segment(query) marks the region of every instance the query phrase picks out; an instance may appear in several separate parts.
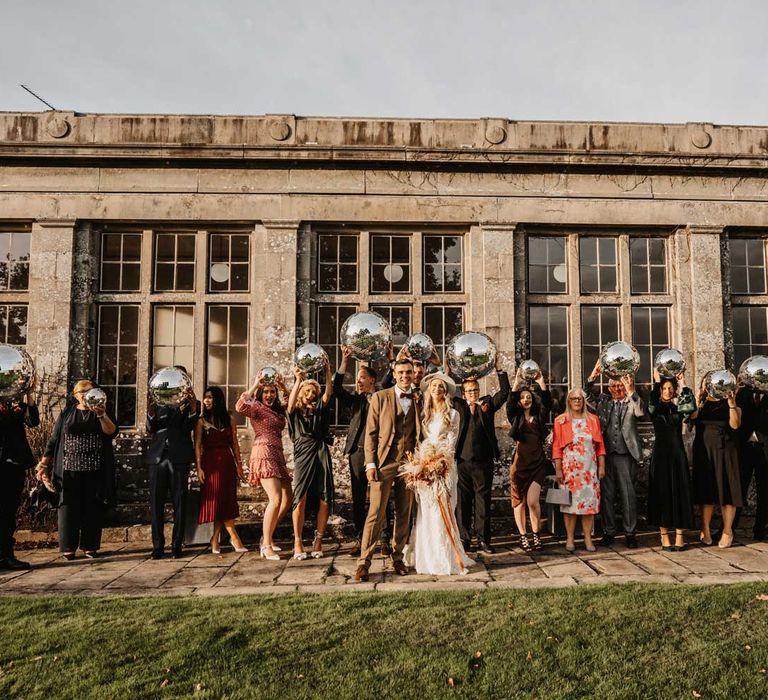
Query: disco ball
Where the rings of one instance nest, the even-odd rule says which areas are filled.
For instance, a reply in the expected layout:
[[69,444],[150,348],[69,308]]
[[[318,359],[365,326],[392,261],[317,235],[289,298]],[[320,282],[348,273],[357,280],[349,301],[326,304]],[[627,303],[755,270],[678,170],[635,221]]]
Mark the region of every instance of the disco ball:
[[540,372],[540,367],[533,359],[528,359],[520,362],[519,368],[522,372],[523,378],[528,381],[532,381],[536,379]]
[[106,393],[100,388],[94,387],[87,392],[84,399],[84,403],[89,409],[96,410],[102,410],[106,409],[107,399]]
[[620,341],[616,341],[606,345],[600,353],[599,359],[603,374],[610,379],[618,379],[627,375],[634,375],[637,371],[640,365],[640,361],[639,354],[635,348],[626,342]]
[[189,376],[183,371],[174,367],[165,367],[154,373],[150,379],[149,384],[149,391],[155,403],[161,406],[178,406],[184,399],[187,392],[192,389],[192,382]]
[[686,366],[684,358],[681,352],[673,348],[668,348],[659,352],[656,356],[654,362],[654,367],[659,374],[661,378],[676,378],[680,373],[684,371]]
[[720,369],[706,373],[704,380],[704,386],[708,395],[715,400],[722,400],[726,398],[728,393],[735,392],[737,387],[736,378],[728,369]]
[[384,358],[387,352],[387,348],[392,339],[392,333],[388,322],[378,313],[371,311],[353,313],[344,323],[341,329],[340,336],[341,343],[349,347],[354,358],[361,361],[370,362]]
[[464,381],[468,379],[478,379],[490,373],[495,368],[497,350],[493,340],[483,333],[470,331],[461,333],[452,339],[448,346],[446,353],[449,367],[453,375]]
[[768,357],[760,355],[756,355],[749,358],[742,363],[738,375],[745,385],[758,392],[763,393],[768,393]]
[[15,399],[26,392],[32,383],[35,373],[35,365],[27,352],[19,348],[5,344],[0,344],[0,399],[9,400]]
[[328,360],[328,356],[326,352],[320,345],[313,343],[305,343],[296,350],[294,357],[294,365],[306,374],[312,374],[318,372],[323,369],[324,363]]
[[280,374],[278,370],[272,366],[268,366],[262,368],[259,373],[260,378],[261,382],[265,385],[275,385]]
[[411,359],[426,363],[432,355],[434,351],[434,344],[432,340],[427,334],[421,333],[411,335],[407,340],[405,344],[408,349]]

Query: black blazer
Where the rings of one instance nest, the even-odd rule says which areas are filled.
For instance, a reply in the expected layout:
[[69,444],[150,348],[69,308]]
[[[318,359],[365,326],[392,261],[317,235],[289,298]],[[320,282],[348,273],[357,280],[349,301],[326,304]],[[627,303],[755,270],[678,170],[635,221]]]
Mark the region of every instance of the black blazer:
[[30,468],[36,464],[36,460],[29,445],[26,433],[26,427],[37,427],[40,422],[38,405],[23,402],[6,404],[0,412],[0,463],[10,462],[25,470]]
[[[542,431],[542,441],[545,440],[549,432],[547,426],[549,419],[549,415],[552,409],[552,397],[550,391],[533,389],[534,402],[532,409],[539,421]],[[507,416],[511,426],[510,435],[513,439],[518,440],[525,420],[525,416],[524,412],[518,405],[519,398],[522,390],[510,392],[509,399],[507,405]]]
[[336,372],[333,379],[333,393],[339,405],[353,410],[348,428],[344,454],[349,455],[361,448],[368,411],[369,401],[366,395],[350,392],[343,387],[344,375]]
[[[487,395],[480,398],[478,402],[481,411],[480,415],[483,434],[495,459],[499,459],[500,453],[496,434],[494,418],[496,412],[506,403],[510,388],[508,376],[505,371],[497,371],[500,388],[493,396]],[[468,402],[463,398],[454,398],[454,407],[460,415],[459,435],[456,444],[455,454],[457,458],[461,455],[466,437],[468,422],[471,415]]]
[[192,434],[198,421],[199,415],[188,407],[184,411],[176,407],[157,406],[154,416],[147,415],[146,426],[147,433],[153,436],[145,457],[145,463],[149,465],[159,463],[166,458],[175,464],[190,464],[195,461],[195,453]]

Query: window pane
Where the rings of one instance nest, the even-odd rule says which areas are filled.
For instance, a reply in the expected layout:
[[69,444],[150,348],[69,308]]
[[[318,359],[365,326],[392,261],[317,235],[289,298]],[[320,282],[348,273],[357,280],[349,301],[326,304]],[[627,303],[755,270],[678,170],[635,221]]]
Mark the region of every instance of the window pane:
[[357,291],[357,266],[352,264],[341,264],[339,267],[339,274],[338,291],[343,292],[353,292]]
[[433,264],[425,264],[424,269],[424,288],[425,292],[437,292],[442,291],[441,277],[442,275],[442,266]]
[[140,264],[129,264],[123,263],[122,270],[122,276],[121,287],[122,291],[140,291]]
[[462,238],[459,236],[443,236],[444,248],[444,262],[457,264],[462,262]]
[[319,269],[319,276],[318,283],[319,291],[336,291],[338,287],[337,274],[337,266],[334,264],[320,264]]
[[319,240],[319,260],[322,262],[327,262],[336,263],[338,255],[338,236],[334,235],[320,235]]
[[531,265],[529,268],[529,291],[533,293],[545,293],[548,291],[547,278],[548,270],[545,266],[539,265]]
[[607,267],[601,266],[599,274],[599,290],[602,292],[614,292],[617,290],[616,267]]
[[230,291],[248,291],[249,287],[248,272],[249,268],[248,264],[237,263],[231,265]]
[[194,291],[194,265],[186,264],[177,265],[176,291]]
[[208,349],[207,383],[222,386],[226,386],[227,380],[227,350],[226,346],[217,346],[211,345]]
[[122,234],[104,234],[102,238],[102,256],[103,260],[112,261],[121,261],[122,243]]
[[142,234],[137,233],[135,234],[122,234],[122,257],[123,261],[132,261],[137,262],[141,260],[141,246]]
[[582,237],[579,239],[580,247],[580,263],[582,266],[589,265],[597,265],[597,239],[593,237]]
[[424,242],[424,260],[425,264],[432,263],[438,263],[442,262],[442,237],[438,236],[425,236],[423,240]]
[[389,263],[390,259],[390,237],[381,235],[371,235],[371,258],[373,262]]
[[99,367],[99,383],[107,385],[115,385],[117,381],[117,358],[118,350],[117,346],[102,347],[100,352]]
[[120,347],[118,367],[118,383],[134,385],[136,382],[137,358],[137,347]]
[[599,289],[598,283],[597,268],[593,266],[587,267],[581,266],[581,291],[584,293],[596,293]]
[[410,262],[410,238],[405,236],[392,236],[392,262],[399,263],[406,263]]
[[26,306],[18,305],[8,306],[7,337],[6,342],[12,345],[25,345],[27,341],[27,315],[28,311]]
[[176,237],[172,234],[157,234],[156,243],[156,256],[158,261],[175,261],[175,243]]
[[630,270],[631,284],[631,290],[633,294],[645,294],[649,291],[648,287],[647,268],[642,266],[633,264]]
[[226,344],[228,339],[228,307],[224,306],[211,306],[209,309],[208,344]]
[[616,239],[603,237],[598,239],[599,245],[600,265],[608,265],[615,264],[616,260]]
[[643,238],[632,238],[630,241],[630,260],[632,265],[645,265],[647,261],[647,244],[649,239]]
[[119,321],[119,306],[106,306],[101,308],[100,315],[100,321],[99,344],[105,344],[114,345],[118,343]]
[[235,262],[249,262],[249,247],[250,239],[248,235],[232,235],[230,238],[231,260]]
[[662,238],[648,238],[649,252],[649,260],[651,265],[666,266],[666,251],[665,240]]
[[249,308],[245,306],[232,306],[230,309],[230,343],[237,345],[247,345],[248,341],[248,314]]
[[194,337],[193,307],[176,307],[176,325],[175,340],[177,345],[192,345]]
[[339,255],[339,262],[357,263],[358,251],[358,240],[357,236],[349,235],[343,235],[338,237]]
[[174,291],[174,264],[158,263],[156,266],[155,289],[159,291]]
[[730,259],[731,265],[744,266],[747,264],[746,253],[747,242],[739,239],[730,239],[729,244]]
[[177,261],[182,261],[191,262],[195,260],[195,235],[181,234],[177,236],[178,241],[177,256]]
[[762,267],[749,267],[747,270],[748,284],[747,289],[750,294],[765,294],[765,269]]
[[390,289],[390,283],[385,277],[384,273],[385,269],[385,265],[373,265],[371,271],[371,292],[388,292]]
[[530,265],[536,265],[537,264],[546,265],[548,261],[547,254],[547,239],[539,237],[529,237],[528,242],[528,259]]
[[665,268],[661,267],[651,267],[650,272],[650,293],[666,293],[666,279]]
[[460,292],[462,289],[462,269],[461,265],[450,264],[444,266],[444,283],[446,292]]

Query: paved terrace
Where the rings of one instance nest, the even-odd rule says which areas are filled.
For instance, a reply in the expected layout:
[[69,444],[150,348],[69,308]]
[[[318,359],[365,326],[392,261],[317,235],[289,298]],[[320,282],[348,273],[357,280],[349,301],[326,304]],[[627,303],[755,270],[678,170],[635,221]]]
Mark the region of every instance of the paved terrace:
[[635,582],[678,584],[717,584],[768,580],[768,543],[743,539],[730,549],[694,545],[684,552],[662,552],[655,532],[639,536],[640,548],[628,550],[620,537],[614,546],[589,553],[582,548],[573,555],[566,553],[562,542],[546,542],[544,551],[531,556],[503,539],[494,555],[478,557],[478,564],[467,576],[441,577],[411,574],[406,577],[395,576],[390,559],[378,555],[371,566],[371,580],[366,583],[354,583],[355,559],[348,555],[352,544],[327,544],[325,557],[319,560],[292,561],[286,553],[280,562],[262,560],[255,551],[239,555],[226,546],[218,556],[201,547],[185,550],[184,558],[151,561],[146,543],[105,544],[101,557],[92,561],[81,558],[67,563],[51,548],[18,553],[36,568],[27,572],[0,572],[0,595],[37,594],[134,595],[190,595],[213,596],[244,594],[367,592],[393,592],[427,590],[447,590],[460,591],[499,588],[557,587]]

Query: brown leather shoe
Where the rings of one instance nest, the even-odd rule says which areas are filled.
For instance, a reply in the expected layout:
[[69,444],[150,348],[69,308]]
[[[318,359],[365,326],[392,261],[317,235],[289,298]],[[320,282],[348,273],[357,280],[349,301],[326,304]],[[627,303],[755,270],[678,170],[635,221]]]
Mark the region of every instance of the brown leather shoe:
[[393,565],[395,573],[400,576],[406,576],[408,573],[408,569],[402,560],[393,561]]
[[368,566],[362,564],[357,567],[355,575],[355,581],[360,582],[367,582],[369,579],[369,575]]

